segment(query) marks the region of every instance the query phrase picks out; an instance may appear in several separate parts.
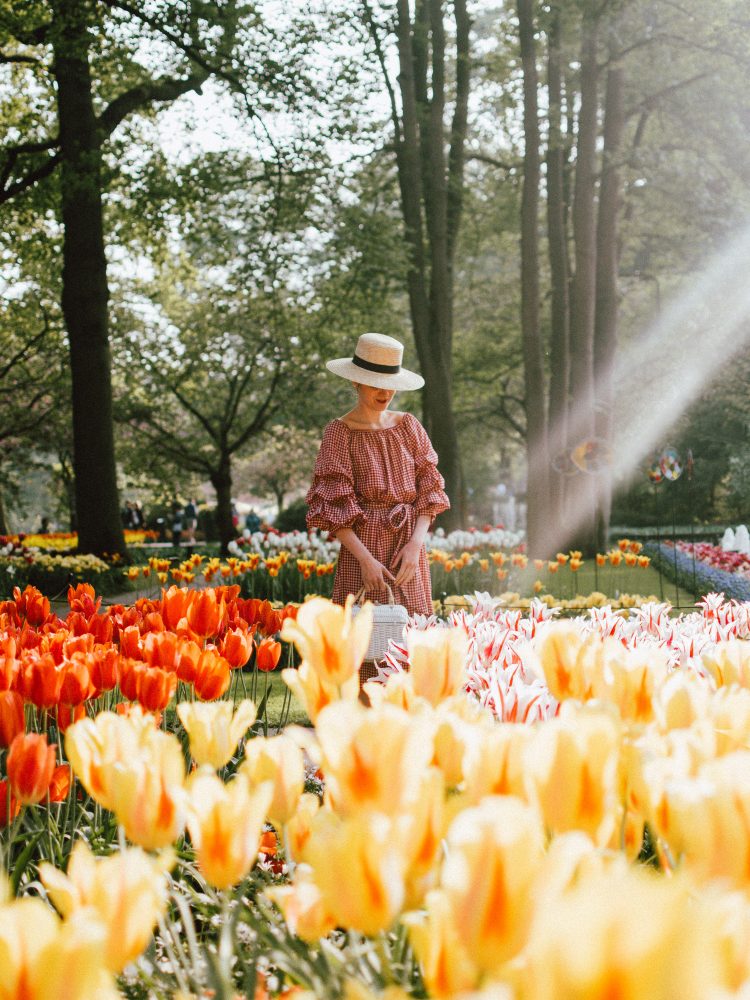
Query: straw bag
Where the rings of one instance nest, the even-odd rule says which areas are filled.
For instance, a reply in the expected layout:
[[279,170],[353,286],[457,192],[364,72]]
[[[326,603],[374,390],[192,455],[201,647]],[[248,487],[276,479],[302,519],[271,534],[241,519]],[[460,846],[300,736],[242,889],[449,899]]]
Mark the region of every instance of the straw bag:
[[[391,602],[387,604],[373,604],[373,617],[371,638],[365,658],[366,661],[379,661],[384,657],[388,649],[390,639],[399,642],[403,640],[403,630],[410,617],[406,608],[402,605],[396,603],[391,587],[385,585]],[[360,602],[365,592],[364,586],[355,596],[352,612],[353,617],[361,610]]]

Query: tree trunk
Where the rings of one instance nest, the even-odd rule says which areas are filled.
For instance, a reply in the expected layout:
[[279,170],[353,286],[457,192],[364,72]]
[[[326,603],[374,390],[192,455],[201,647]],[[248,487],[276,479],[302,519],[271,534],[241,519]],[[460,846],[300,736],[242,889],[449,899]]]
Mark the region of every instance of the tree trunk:
[[216,494],[216,520],[220,544],[220,554],[224,557],[228,555],[228,544],[238,535],[232,519],[232,488],[231,461],[229,456],[224,456],[221,461],[219,467],[211,474],[210,479]]
[[[595,435],[607,448],[611,446],[613,426],[613,378],[618,326],[618,280],[619,248],[618,217],[620,205],[620,179],[618,167],[624,123],[623,91],[624,75],[622,67],[614,66],[607,74],[604,126],[603,166],[600,187],[597,239],[596,302],[594,352],[596,415]],[[597,547],[601,552],[607,547],[612,497],[611,467],[607,462],[598,475]]]
[[524,369],[524,381],[526,424],[527,484],[527,536],[529,553],[542,557],[549,555],[548,476],[544,365],[539,316],[538,218],[540,171],[538,107],[537,101],[538,87],[534,33],[534,0],[517,0],[521,58],[523,69],[524,115],[524,157],[521,217],[521,317]]
[[547,218],[551,292],[550,327],[550,376],[548,430],[548,446],[551,463],[549,469],[549,518],[561,537],[565,534],[563,527],[565,487],[564,469],[567,462],[567,414],[570,364],[569,351],[569,270],[565,190],[565,143],[562,133],[562,87],[560,42],[561,24],[559,3],[551,6],[548,36],[548,85],[549,121],[547,158]]
[[[568,427],[570,448],[591,440],[594,433],[594,358],[593,354],[596,274],[596,220],[595,207],[597,116],[597,24],[591,16],[586,15],[583,20],[580,76],[581,84],[581,97],[578,129],[573,212],[573,231],[575,243],[575,275],[573,287],[570,333],[570,401]],[[569,513],[572,518],[572,544],[590,555],[595,547],[596,498],[594,476],[581,471],[571,483]]]
[[[461,525],[464,515],[463,480],[458,439],[452,407],[452,291],[448,218],[448,199],[443,131],[444,95],[443,65],[444,51],[444,31],[440,0],[428,0],[429,10],[422,6],[418,36],[413,36],[409,0],[399,0],[397,23],[399,62],[398,80],[402,102],[401,119],[395,120],[399,185],[410,260],[407,282],[414,339],[425,383],[422,399],[425,426],[438,454],[439,465],[452,506],[440,520],[447,530]],[[433,59],[433,93],[428,116],[422,115],[423,127],[421,131],[417,93],[425,90],[420,80],[426,66],[424,27],[429,20]],[[428,280],[425,249],[423,204],[428,230],[430,267]]]
[[89,4],[83,0],[55,0],[54,57],[61,153],[61,206],[64,231],[62,307],[70,342],[74,455],[78,541],[79,551],[100,554],[125,553],[116,480],[108,326],[108,299],[107,268],[104,247],[100,143],[95,116],[89,61]]

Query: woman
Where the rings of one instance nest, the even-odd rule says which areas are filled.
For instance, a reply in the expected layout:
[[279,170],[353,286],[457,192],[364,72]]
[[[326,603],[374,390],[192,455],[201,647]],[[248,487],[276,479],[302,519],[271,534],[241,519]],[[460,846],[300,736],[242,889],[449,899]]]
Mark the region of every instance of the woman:
[[404,605],[411,614],[432,614],[430,573],[423,540],[435,516],[449,507],[443,479],[436,467],[437,456],[422,425],[412,414],[388,411],[396,390],[419,389],[424,383],[422,377],[401,367],[403,345],[392,337],[367,332],[359,337],[354,357],[328,361],[326,368],[353,383],[358,399],[352,411],[326,425],[308,496],[308,527],[329,531],[339,539],[341,547],[333,591],[333,601],[343,604],[348,593],[357,593],[364,585],[366,598],[381,603],[388,601],[387,586],[392,589],[396,602]]

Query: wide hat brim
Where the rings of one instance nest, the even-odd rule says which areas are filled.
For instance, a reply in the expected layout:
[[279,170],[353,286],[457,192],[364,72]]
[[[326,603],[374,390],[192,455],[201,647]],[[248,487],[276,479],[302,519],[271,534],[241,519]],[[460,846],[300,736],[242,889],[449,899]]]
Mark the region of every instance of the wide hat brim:
[[401,367],[397,373],[385,373],[373,372],[354,364],[351,358],[341,358],[328,361],[325,366],[329,371],[350,381],[378,388],[393,390],[415,390],[423,387],[424,381],[423,376]]

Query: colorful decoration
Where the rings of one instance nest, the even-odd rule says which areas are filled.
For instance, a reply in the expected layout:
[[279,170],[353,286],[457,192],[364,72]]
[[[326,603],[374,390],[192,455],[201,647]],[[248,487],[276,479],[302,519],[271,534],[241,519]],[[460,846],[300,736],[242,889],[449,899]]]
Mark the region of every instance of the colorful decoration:
[[676,481],[682,474],[682,466],[680,458],[676,450],[672,447],[668,447],[663,450],[659,460],[659,466],[664,477],[669,481]]

